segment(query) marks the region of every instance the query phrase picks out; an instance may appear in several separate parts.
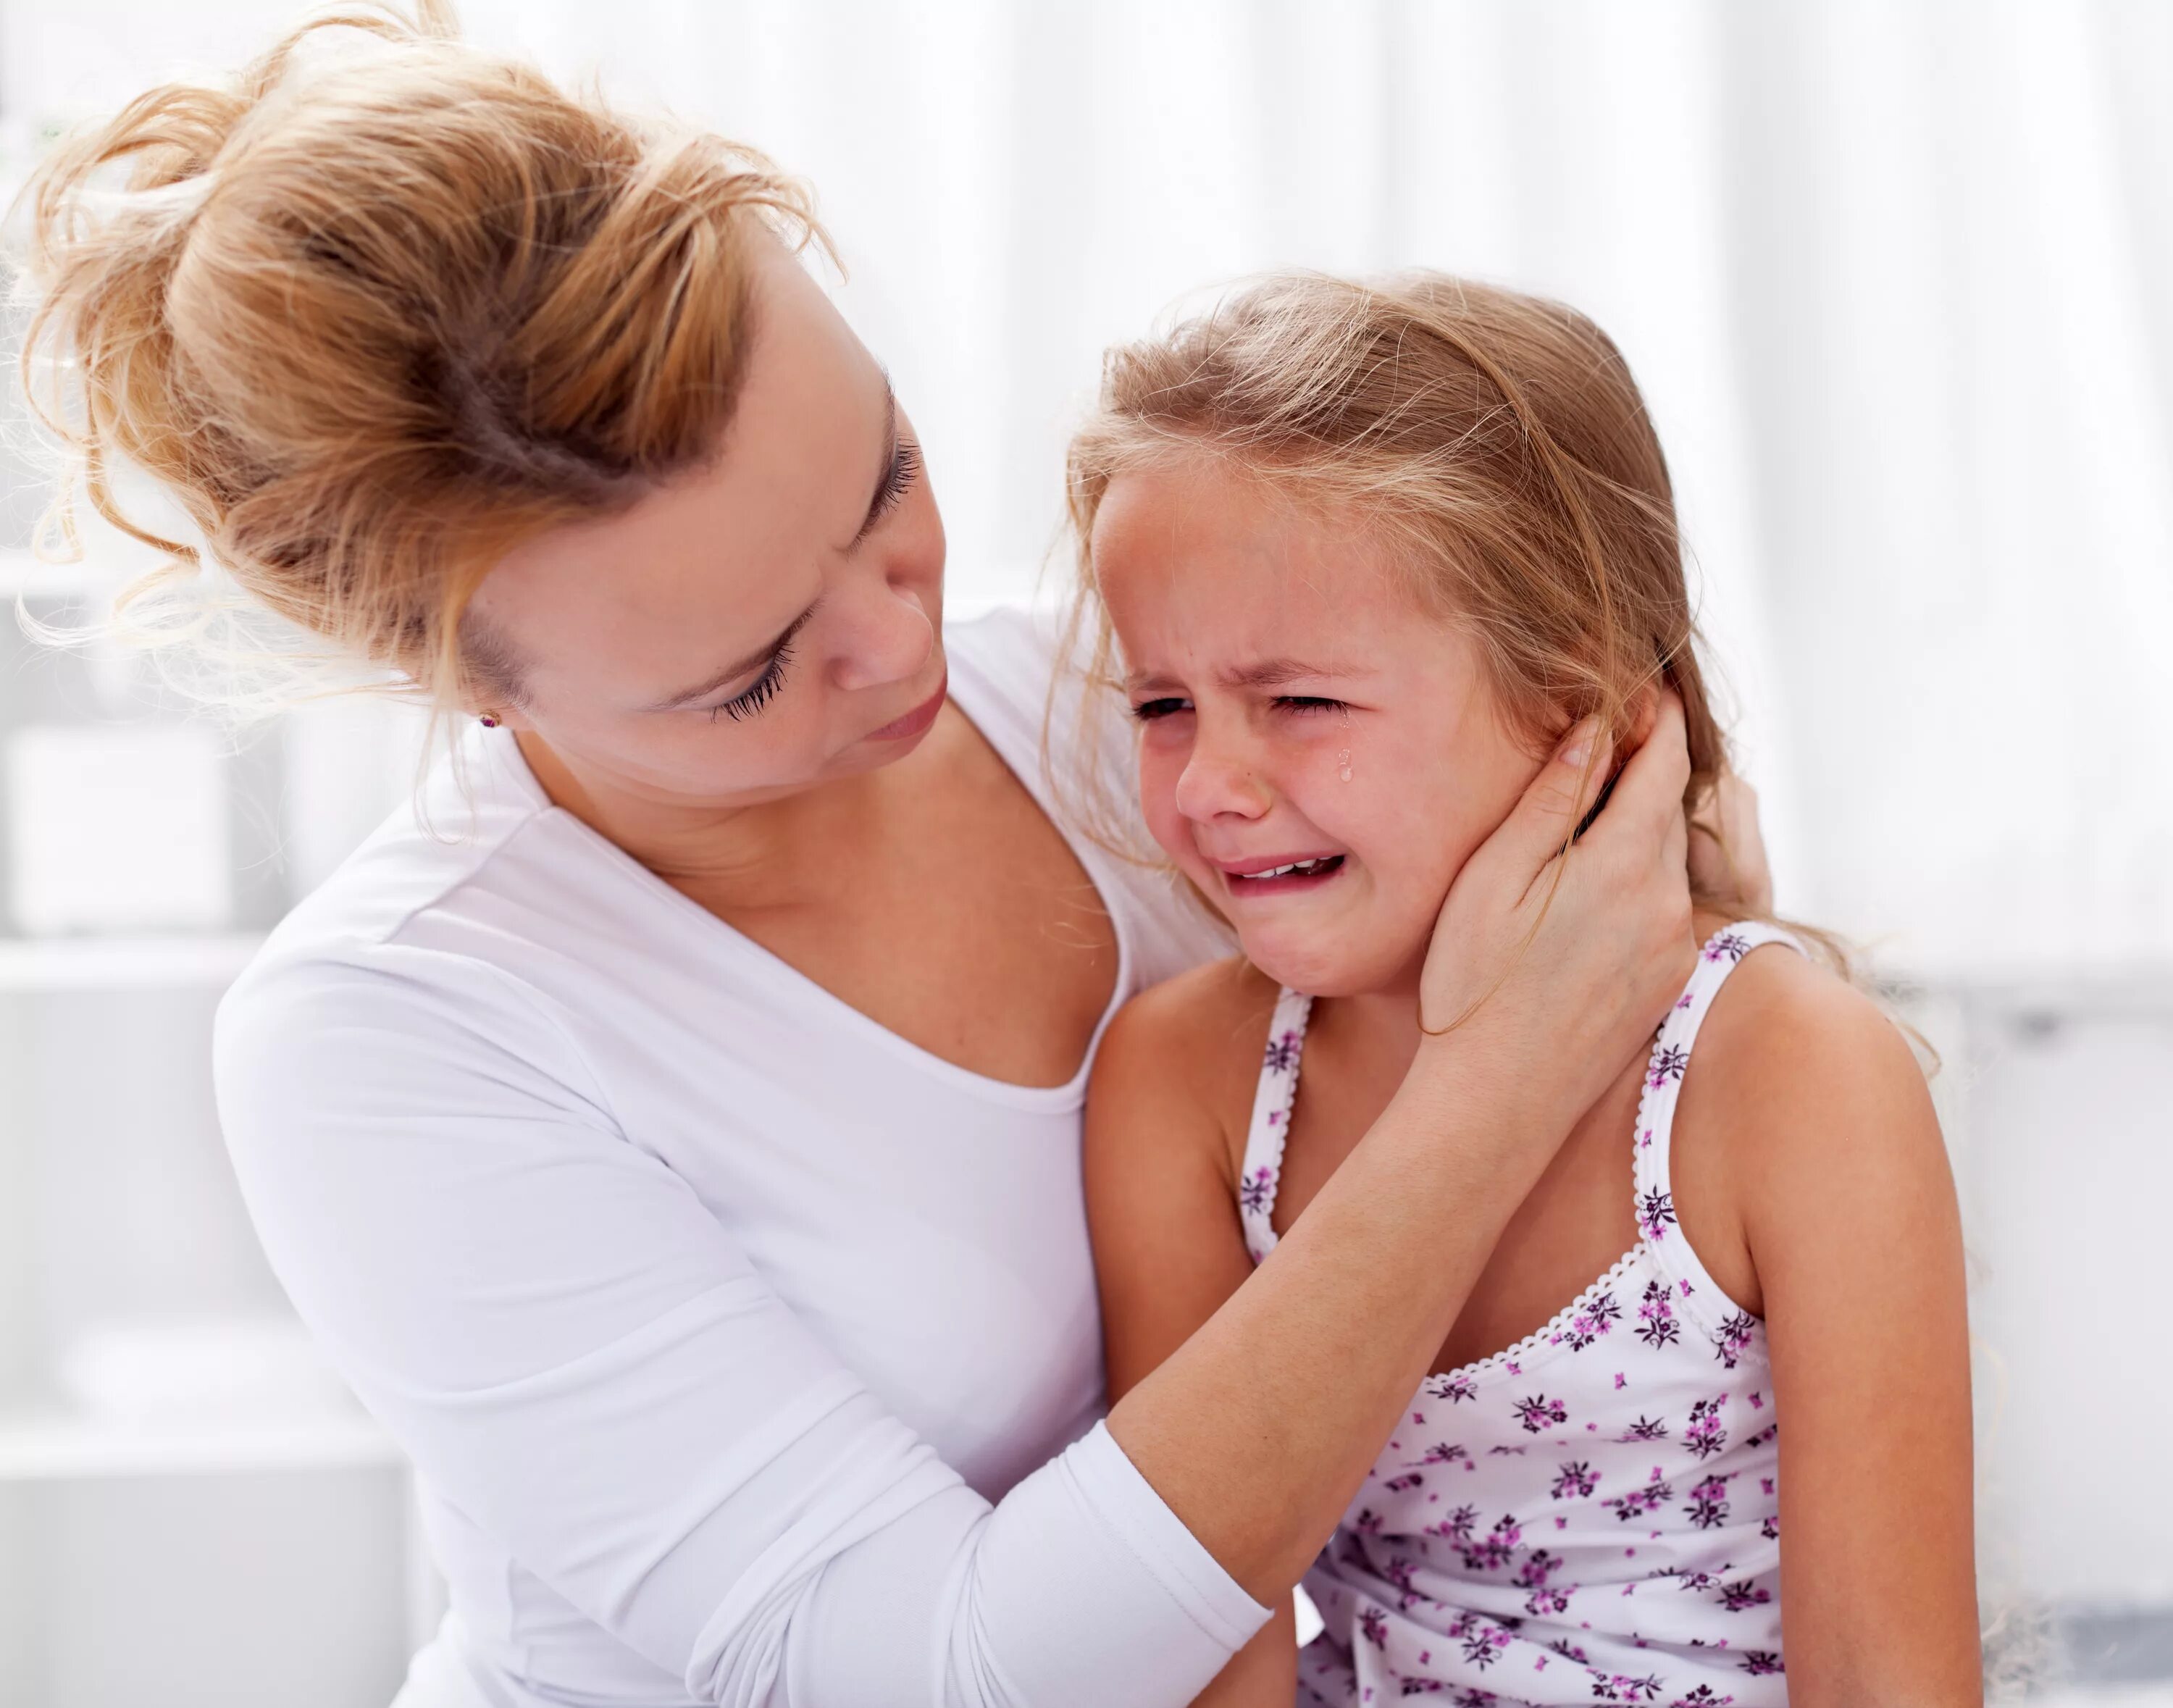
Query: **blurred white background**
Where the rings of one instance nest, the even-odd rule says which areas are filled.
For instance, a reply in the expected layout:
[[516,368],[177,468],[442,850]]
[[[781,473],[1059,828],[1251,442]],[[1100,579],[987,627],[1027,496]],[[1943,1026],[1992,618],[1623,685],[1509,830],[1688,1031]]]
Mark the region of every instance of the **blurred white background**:
[[[1987,1596],[2043,1654],[2040,1694],[2173,1703],[2173,1371],[2159,1265],[2173,1178],[2173,789],[2164,710],[2173,699],[2173,7],[2157,0],[1822,0],[1760,5],[1506,0],[964,0],[903,7],[849,0],[467,0],[469,34],[754,143],[812,180],[849,274],[838,295],[917,418],[951,531],[954,597],[1027,596],[1056,537],[1062,439],[1108,342],[1138,333],[1176,300],[1268,265],[1455,269],[1573,300],[1614,333],[1644,384],[1674,469],[1712,641],[1739,704],[1739,761],[1764,795],[1784,908],[1863,941],[1947,1060],[1938,1082],[1978,1258]],[[408,1535],[400,1461],[315,1370],[251,1243],[220,1156],[203,1053],[210,1007],[261,929],[333,865],[407,786],[412,735],[370,707],[316,709],[236,746],[164,703],[124,657],[51,654],[1,639],[0,1237],[0,1704],[379,1708],[434,1593]],[[180,70],[230,67],[301,13],[291,0],[0,0],[0,183],[12,190],[50,132]],[[0,579],[46,615],[94,600],[127,556],[102,544],[86,571],[36,567],[24,551],[42,494],[19,461],[0,493]]]

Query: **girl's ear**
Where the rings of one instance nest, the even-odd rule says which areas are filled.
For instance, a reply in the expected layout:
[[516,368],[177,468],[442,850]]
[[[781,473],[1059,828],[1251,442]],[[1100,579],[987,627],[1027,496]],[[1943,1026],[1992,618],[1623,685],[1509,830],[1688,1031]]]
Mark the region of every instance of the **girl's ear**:
[[1640,691],[1630,702],[1626,727],[1619,745],[1619,751],[1626,756],[1641,748],[1652,732],[1658,711],[1660,689],[1658,684],[1650,684]]

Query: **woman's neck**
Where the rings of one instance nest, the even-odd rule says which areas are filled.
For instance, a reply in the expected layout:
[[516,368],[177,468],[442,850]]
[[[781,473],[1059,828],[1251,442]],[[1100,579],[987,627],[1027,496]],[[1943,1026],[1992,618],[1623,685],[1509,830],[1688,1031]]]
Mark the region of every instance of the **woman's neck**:
[[784,795],[743,801],[704,802],[659,795],[569,761],[531,732],[517,736],[523,757],[548,798],[675,887],[716,912],[753,912],[803,906],[833,893],[868,849],[884,843],[883,822],[900,798],[900,786],[918,783],[897,773],[918,770],[942,732],[940,725],[914,753],[892,765],[828,780]]

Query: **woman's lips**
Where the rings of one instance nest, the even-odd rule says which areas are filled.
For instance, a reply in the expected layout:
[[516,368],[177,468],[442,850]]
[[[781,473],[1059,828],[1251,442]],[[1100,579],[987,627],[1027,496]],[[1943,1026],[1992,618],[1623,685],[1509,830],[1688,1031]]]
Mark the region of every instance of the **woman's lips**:
[[871,741],[894,741],[909,738],[921,734],[932,724],[943,706],[947,693],[947,671],[945,679],[925,702],[898,719],[871,732],[864,739]]

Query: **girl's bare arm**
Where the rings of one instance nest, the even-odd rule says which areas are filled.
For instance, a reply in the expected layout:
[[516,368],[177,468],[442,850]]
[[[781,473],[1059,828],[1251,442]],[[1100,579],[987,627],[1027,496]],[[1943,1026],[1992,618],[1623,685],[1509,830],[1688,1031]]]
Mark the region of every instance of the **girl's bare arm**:
[[1710,1111],[1729,1127],[1733,1188],[1759,1290],[1771,1355],[1779,1433],[1782,1606],[1790,1701],[1809,1708],[1970,1705],[1982,1700],[1974,1565],[1971,1394],[1964,1259],[1955,1187],[1922,1074],[1901,1035],[1867,999],[1783,950],[1766,949],[1734,975],[1744,986],[1725,1022],[1743,1046],[1707,1063]]

